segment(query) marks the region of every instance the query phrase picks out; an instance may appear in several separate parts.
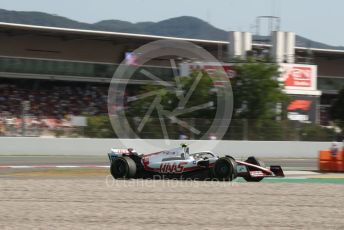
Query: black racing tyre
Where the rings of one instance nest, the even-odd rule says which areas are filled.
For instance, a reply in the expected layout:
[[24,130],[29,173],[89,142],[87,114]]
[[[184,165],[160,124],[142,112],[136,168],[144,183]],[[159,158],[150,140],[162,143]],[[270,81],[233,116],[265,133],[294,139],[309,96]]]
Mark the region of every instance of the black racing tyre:
[[[250,157],[248,157],[248,158],[245,162],[259,166],[265,167],[265,164],[263,162],[256,158],[252,156]],[[243,178],[248,182],[259,182],[264,178],[262,177],[255,177],[247,176]]]
[[265,166],[264,162],[263,162],[260,160],[252,156],[250,158],[249,156],[245,162],[256,165],[263,167],[265,167]]
[[221,181],[230,181],[234,180],[237,176],[237,164],[234,159],[233,159],[229,157],[223,157],[221,158],[220,158],[216,161],[213,169],[213,173],[216,179],[220,180]]
[[123,178],[127,179],[132,178],[136,175],[137,168],[135,162],[129,157],[123,156],[125,157],[121,157],[115,158],[111,164],[110,169],[111,175],[116,179]]

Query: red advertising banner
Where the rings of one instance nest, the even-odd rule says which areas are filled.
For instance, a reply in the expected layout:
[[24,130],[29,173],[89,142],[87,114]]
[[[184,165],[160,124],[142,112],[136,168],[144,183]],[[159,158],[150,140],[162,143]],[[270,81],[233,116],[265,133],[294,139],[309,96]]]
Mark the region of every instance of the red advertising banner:
[[316,77],[317,75],[316,70],[316,66],[312,65],[287,64],[280,64],[281,68],[281,79],[284,83],[285,89],[307,90],[316,90]]
[[309,111],[310,107],[312,103],[312,101],[308,100],[293,100],[293,102],[292,100],[288,106],[288,111],[296,110],[298,109],[306,111]]

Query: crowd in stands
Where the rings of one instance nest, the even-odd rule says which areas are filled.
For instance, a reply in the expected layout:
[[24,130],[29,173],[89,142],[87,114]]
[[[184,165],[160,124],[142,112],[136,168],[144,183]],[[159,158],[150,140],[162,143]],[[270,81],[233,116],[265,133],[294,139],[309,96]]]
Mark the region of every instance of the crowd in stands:
[[27,105],[25,113],[26,117],[25,124],[29,127],[38,127],[55,128],[61,126],[68,126],[68,120],[70,116],[90,115],[107,114],[107,99],[108,85],[91,83],[69,82],[48,81],[40,80],[10,80],[0,79],[0,135],[16,135],[12,132],[18,131],[22,125],[23,102],[26,101]]

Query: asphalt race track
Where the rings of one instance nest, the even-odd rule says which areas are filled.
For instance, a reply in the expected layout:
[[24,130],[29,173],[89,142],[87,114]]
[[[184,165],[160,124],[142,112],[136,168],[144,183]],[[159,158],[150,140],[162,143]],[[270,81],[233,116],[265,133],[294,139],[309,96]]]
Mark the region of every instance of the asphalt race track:
[[[107,168],[73,168],[7,169],[0,168],[0,229],[185,229],[344,229],[344,195],[344,174],[322,174],[304,171],[303,175],[294,175],[291,171],[287,171],[287,179],[265,179],[260,183],[247,183],[240,179],[230,182],[183,181],[169,180],[113,180],[109,173]],[[108,165],[106,158],[92,157],[9,157],[1,157],[2,161],[1,165],[40,165],[55,164],[72,165]],[[309,159],[289,159],[279,161],[287,167],[300,169],[307,167],[316,167],[316,161]],[[269,164],[276,164],[276,159],[264,160]]]
[[[109,165],[107,155],[102,156],[0,156],[0,166],[3,165],[82,165]],[[318,166],[317,163],[317,159],[312,158],[308,158],[302,159],[297,158],[283,159],[272,158],[268,159],[261,159],[268,165],[280,165],[286,170],[317,170]]]

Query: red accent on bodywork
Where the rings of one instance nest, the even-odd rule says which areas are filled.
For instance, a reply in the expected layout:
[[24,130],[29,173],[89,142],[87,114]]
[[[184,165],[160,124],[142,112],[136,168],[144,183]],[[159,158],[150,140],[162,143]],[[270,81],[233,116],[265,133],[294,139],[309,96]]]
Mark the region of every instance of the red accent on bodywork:
[[264,173],[264,172],[257,170],[259,171],[249,171],[250,176],[253,177],[261,177],[270,176],[265,174]]
[[266,168],[256,165],[241,161],[236,161],[239,165],[243,165],[251,167],[251,168],[255,168],[257,170],[252,170],[247,173],[243,173],[241,174],[248,174],[248,173],[251,174],[250,172],[254,172],[261,171],[263,173],[262,177],[271,176],[273,176],[274,175],[272,171]]
[[184,166],[188,163],[186,162],[180,162],[178,163],[175,162],[171,163],[162,163],[160,166],[160,172],[163,173],[182,173],[184,170]]

